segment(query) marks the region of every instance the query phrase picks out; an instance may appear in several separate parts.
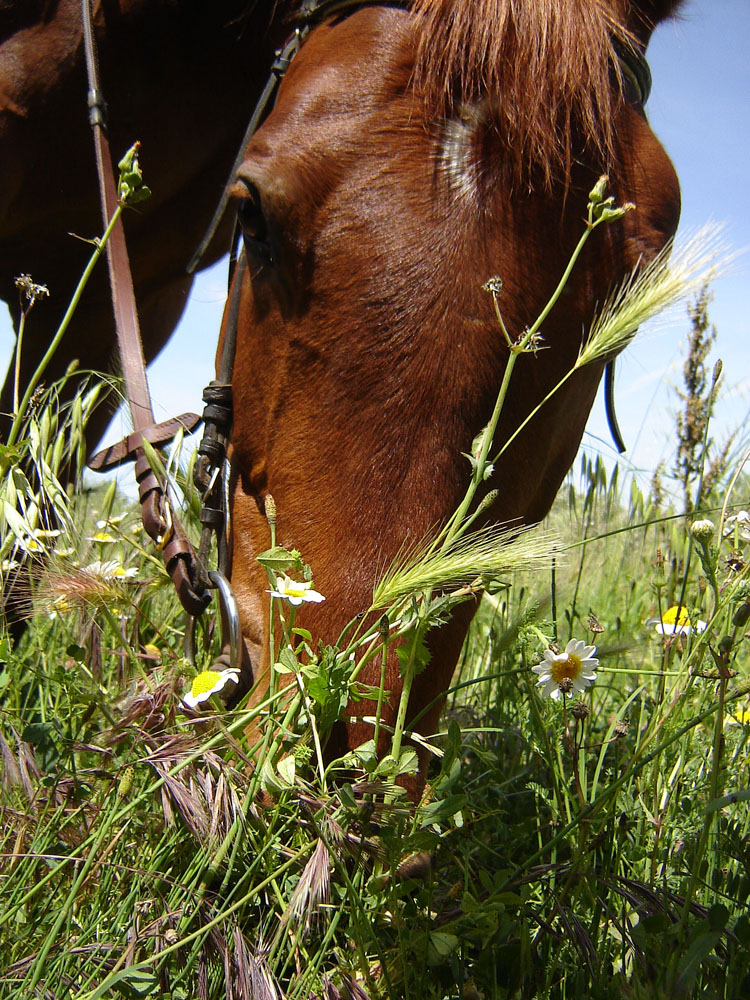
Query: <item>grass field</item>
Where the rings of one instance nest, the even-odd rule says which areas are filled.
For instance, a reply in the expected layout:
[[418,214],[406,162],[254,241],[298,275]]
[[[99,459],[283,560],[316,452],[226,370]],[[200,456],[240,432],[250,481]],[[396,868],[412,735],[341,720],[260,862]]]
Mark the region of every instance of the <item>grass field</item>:
[[[382,766],[363,747],[360,780],[338,785],[315,768],[311,721],[300,702],[285,717],[270,704],[262,712],[268,739],[262,767],[249,769],[243,710],[186,717],[179,704],[195,670],[182,658],[182,619],[158,564],[144,549],[135,513],[114,513],[104,490],[77,499],[72,523],[86,525],[74,538],[47,540],[58,552],[36,581],[37,614],[14,651],[5,638],[1,727],[3,772],[0,920],[1,995],[9,997],[450,997],[746,996],[750,959],[747,788],[750,724],[746,626],[750,589],[744,584],[747,525],[736,518],[731,536],[720,542],[717,528],[690,533],[689,519],[656,509],[633,486],[628,501],[600,464],[585,462],[550,516],[558,541],[553,567],[513,572],[506,587],[484,596],[449,696],[425,797],[413,810]],[[563,649],[571,637],[597,645],[597,678],[580,697],[543,698],[532,669],[551,642]],[[648,622],[680,603],[694,625],[666,636]],[[414,765],[405,739],[400,770]]]

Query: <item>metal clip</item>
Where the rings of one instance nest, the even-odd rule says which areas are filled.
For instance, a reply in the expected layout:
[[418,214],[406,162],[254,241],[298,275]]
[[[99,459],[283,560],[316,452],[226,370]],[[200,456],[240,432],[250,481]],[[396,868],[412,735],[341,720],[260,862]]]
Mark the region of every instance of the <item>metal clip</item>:
[[[241,633],[238,606],[229,581],[224,574],[216,570],[208,571],[208,577],[218,593],[222,633],[222,646],[229,645],[229,660],[230,668],[241,670]],[[195,617],[191,616],[188,620],[185,635],[185,653],[190,662],[195,666]]]

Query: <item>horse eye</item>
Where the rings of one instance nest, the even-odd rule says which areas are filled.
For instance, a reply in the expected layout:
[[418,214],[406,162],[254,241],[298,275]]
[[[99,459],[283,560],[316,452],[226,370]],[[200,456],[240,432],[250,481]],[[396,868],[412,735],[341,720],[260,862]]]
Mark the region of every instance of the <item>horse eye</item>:
[[245,240],[255,243],[268,244],[268,235],[266,223],[262,210],[260,193],[254,185],[245,184],[247,194],[240,202],[238,210],[238,216]]

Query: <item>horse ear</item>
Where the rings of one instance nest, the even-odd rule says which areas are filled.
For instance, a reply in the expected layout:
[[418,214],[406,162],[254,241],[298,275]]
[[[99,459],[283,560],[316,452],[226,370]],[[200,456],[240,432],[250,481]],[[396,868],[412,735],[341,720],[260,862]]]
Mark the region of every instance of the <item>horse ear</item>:
[[680,6],[684,5],[684,0],[636,0],[633,6],[649,18],[654,25],[674,14]]
[[677,13],[678,9],[684,5],[684,0],[635,0],[631,5],[631,18],[633,22],[629,27],[640,40],[646,45],[650,36],[657,24]]

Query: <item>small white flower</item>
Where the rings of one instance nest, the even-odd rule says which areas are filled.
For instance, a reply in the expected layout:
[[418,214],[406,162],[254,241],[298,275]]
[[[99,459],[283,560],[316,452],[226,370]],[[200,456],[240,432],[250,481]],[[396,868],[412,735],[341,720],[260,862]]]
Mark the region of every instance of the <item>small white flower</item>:
[[220,692],[229,684],[238,684],[240,676],[240,671],[234,667],[219,671],[213,670],[202,671],[193,680],[190,692],[182,698],[185,705],[194,710],[202,703],[206,701],[212,696]]
[[726,519],[723,526],[723,537],[728,538],[735,536],[738,541],[746,542],[750,542],[750,514],[747,510],[742,510]]
[[277,581],[276,585],[277,589],[268,591],[273,597],[288,600],[291,605],[298,606],[305,602],[313,602],[318,603],[325,600],[324,596],[312,589],[312,582],[298,582],[291,579],[284,573]]
[[93,536],[88,536],[88,541],[94,542],[100,544],[110,544],[119,540],[111,535],[105,530],[98,530]]
[[599,666],[599,660],[592,655],[596,653],[596,647],[587,645],[581,640],[571,639],[562,653],[556,653],[550,648],[545,649],[543,662],[533,667],[532,671],[539,675],[538,686],[542,688],[542,696],[548,695],[553,699],[559,699],[561,695],[561,681],[565,687],[568,682],[572,685],[571,693],[576,694],[581,692],[596,679],[595,667]]
[[725,716],[725,726],[750,726],[750,709],[745,708],[737,710]]
[[657,633],[664,635],[687,634],[693,631],[700,633],[706,630],[707,623],[699,620],[694,622],[690,620],[687,609],[683,607],[672,606],[663,613],[662,618],[650,618],[646,621],[646,625],[653,625]]
[[37,529],[28,534],[22,541],[16,541],[15,550],[19,550],[32,555],[47,552],[47,540],[58,537],[61,533],[60,530],[53,530]]
[[48,611],[48,616],[49,620],[53,620],[65,617],[69,615],[73,609],[64,595],[59,595],[53,602]]
[[114,560],[102,561],[97,560],[82,568],[82,571],[92,576],[105,580],[117,580],[130,579],[137,576],[138,572],[136,568],[126,568]]
[[123,513],[118,515],[111,515],[105,520],[98,520],[96,523],[97,530],[103,530],[111,526],[117,525],[124,520],[127,515]]

